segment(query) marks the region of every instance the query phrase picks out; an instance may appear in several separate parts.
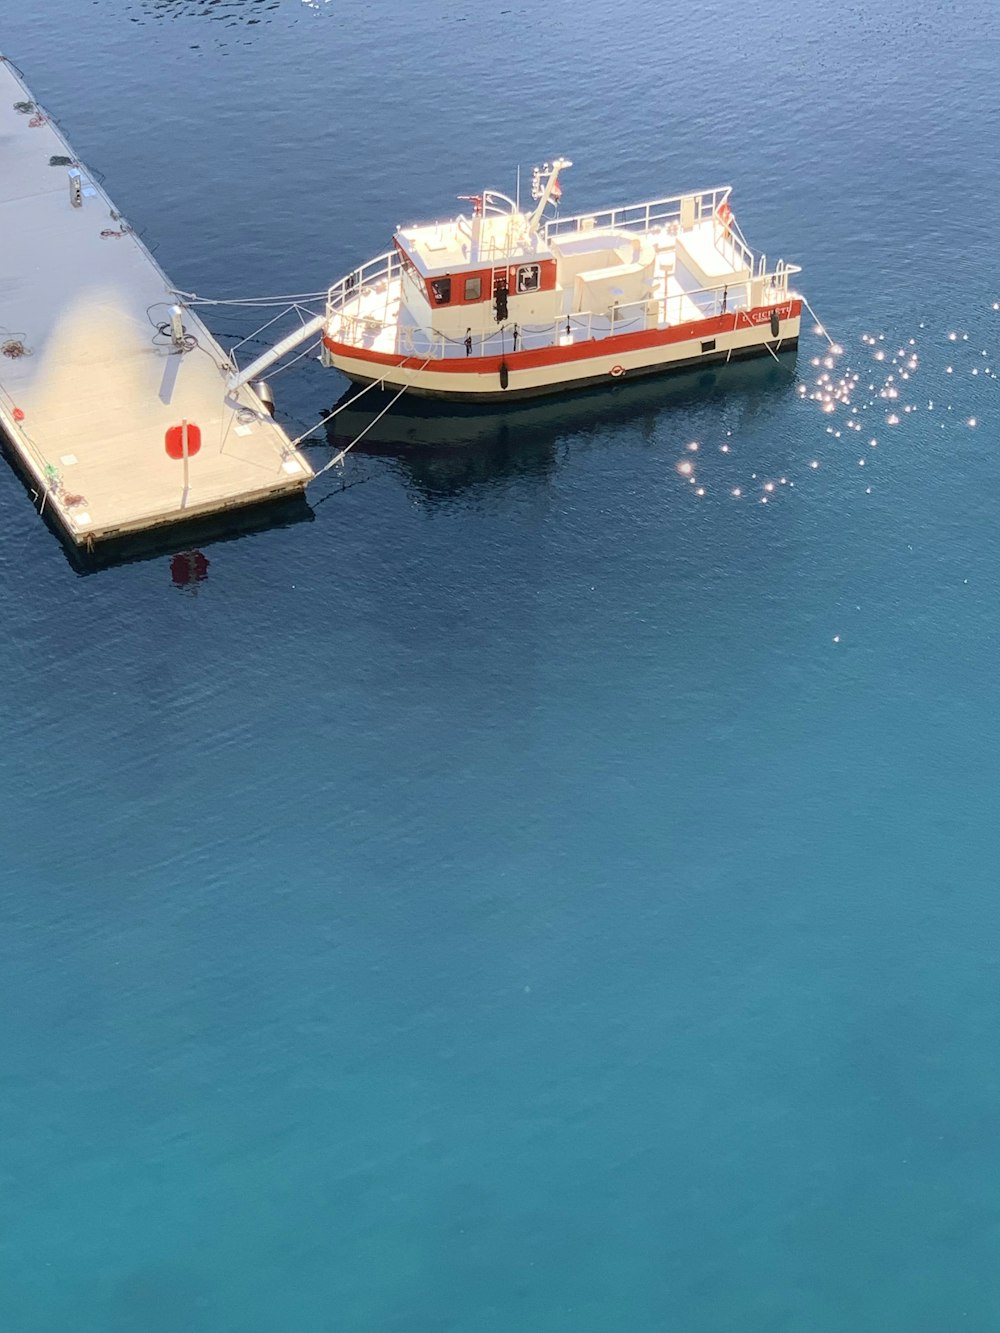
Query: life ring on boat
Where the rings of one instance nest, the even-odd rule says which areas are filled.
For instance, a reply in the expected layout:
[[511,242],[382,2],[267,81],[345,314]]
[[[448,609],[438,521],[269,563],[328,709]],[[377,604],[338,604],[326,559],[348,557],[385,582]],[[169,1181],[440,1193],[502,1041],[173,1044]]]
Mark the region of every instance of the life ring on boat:
[[732,212],[728,200],[724,200],[719,206],[716,212],[716,217],[722,229],[723,235],[728,236],[731,228]]
[[624,374],[624,367],[619,364],[615,364],[610,370],[611,377],[618,378]]
[[422,330],[404,330],[400,338],[400,349],[404,354],[406,360],[424,358],[430,359],[433,355],[433,340],[429,338],[423,345],[418,345],[418,337]]

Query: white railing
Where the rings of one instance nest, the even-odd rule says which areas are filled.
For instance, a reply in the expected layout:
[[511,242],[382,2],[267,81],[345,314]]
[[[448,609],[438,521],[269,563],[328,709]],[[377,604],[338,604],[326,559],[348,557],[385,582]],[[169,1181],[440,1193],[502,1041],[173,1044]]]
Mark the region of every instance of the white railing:
[[375,258],[346,275],[329,289],[327,301],[327,313],[329,317],[343,310],[349,302],[358,298],[368,289],[373,289],[382,281],[389,282],[401,272],[402,263],[399,253],[395,248]]
[[[683,201],[693,199],[693,222],[697,224],[711,218],[716,219],[716,242],[726,256],[732,258],[734,268],[747,267],[754,277],[766,277],[766,258],[755,254],[743,237],[733,216],[724,223],[717,215],[721,206],[728,201],[732,187],[727,185],[703,191],[657,199],[613,209],[550,219],[543,225],[544,240],[595,230],[621,230],[640,233],[680,223]],[[382,280],[390,281],[400,273],[402,263],[399,252],[394,248],[349,273],[329,289],[327,305],[328,316],[339,312],[365,289],[373,287]],[[503,247],[498,237],[484,243],[481,256],[484,262],[502,255]],[[524,238],[514,230],[518,218],[515,213],[511,218],[511,235],[503,239],[510,245]],[[507,204],[513,203],[504,196],[498,196]],[[494,205],[492,211],[503,211]],[[799,271],[787,265],[788,271]]]
[[766,255],[756,255],[743,236],[738,224],[731,213],[726,220],[719,216],[720,207],[728,202],[732,186],[721,186],[709,190],[654,200],[596,213],[587,213],[548,220],[544,230],[545,241],[554,238],[567,239],[571,236],[596,231],[621,231],[643,233],[669,227],[675,234],[680,231],[684,200],[692,200],[691,221],[695,226],[709,219],[713,220],[716,245],[735,270],[746,268],[753,277],[767,277]]
[[745,267],[754,277],[766,276],[766,256],[762,254],[758,257],[745,241],[733,217],[726,222],[716,217],[714,227],[716,249],[730,262],[735,271]]
[[517,203],[501,191],[486,189],[482,197],[482,206],[484,214],[517,214]]
[[[594,342],[621,335],[688,324],[726,314],[735,316],[751,307],[749,283],[743,282],[729,286],[680,291],[620,305],[609,311],[573,313],[544,324],[516,325],[512,322],[472,336],[471,352],[467,351],[464,337],[452,337],[434,328],[396,323],[393,354],[404,356],[417,365],[427,360],[463,359],[467,356],[501,356],[521,351]],[[761,299],[763,306],[781,305],[790,299],[786,278],[791,266],[780,272],[765,276]],[[364,346],[362,333],[365,320],[346,316],[333,339],[349,346]]]
[[[513,352],[596,341],[627,333],[670,327],[749,308],[755,300],[766,307],[783,303],[789,297],[788,276],[801,271],[798,266],[779,261],[773,271],[767,271],[766,256],[755,256],[730,223],[729,234],[718,242],[732,248],[733,254],[750,273],[750,279],[689,290],[665,291],[607,310],[564,314],[545,324],[516,326],[512,320],[494,330],[473,335],[471,354],[467,350],[464,337],[452,337],[432,327],[406,324],[397,318],[378,317],[370,298],[383,296],[386,313],[403,266],[395,248],[354,270],[329,289],[327,313],[332,341],[363,348],[373,332],[393,331],[393,354],[421,361],[509,354]],[[661,205],[679,205],[679,198],[619,209],[605,215],[582,215],[616,219],[603,225],[626,227],[635,208],[641,213],[630,222],[636,230],[646,226]],[[696,196],[696,208],[713,217],[728,193],[728,186]],[[566,224],[580,219],[556,220]]]
[[683,200],[694,199],[694,220],[695,224],[715,215],[722,204],[728,201],[732,187],[727,185],[707,190],[657,199],[619,208],[550,219],[544,224],[543,235],[546,240],[586,230],[613,230],[647,231],[673,223],[680,223]]

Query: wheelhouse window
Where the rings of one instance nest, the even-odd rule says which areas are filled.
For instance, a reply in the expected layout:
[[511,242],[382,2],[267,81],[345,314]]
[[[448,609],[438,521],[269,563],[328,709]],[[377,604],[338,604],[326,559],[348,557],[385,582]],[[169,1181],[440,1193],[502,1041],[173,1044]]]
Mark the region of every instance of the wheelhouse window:
[[464,288],[464,298],[466,302],[472,302],[481,300],[481,277],[478,276],[466,278]]
[[534,292],[539,289],[540,281],[540,266],[536,264],[521,265],[517,270],[516,289],[519,294]]
[[451,297],[452,282],[450,278],[432,279],[431,286],[431,290],[434,302],[438,305],[450,304]]

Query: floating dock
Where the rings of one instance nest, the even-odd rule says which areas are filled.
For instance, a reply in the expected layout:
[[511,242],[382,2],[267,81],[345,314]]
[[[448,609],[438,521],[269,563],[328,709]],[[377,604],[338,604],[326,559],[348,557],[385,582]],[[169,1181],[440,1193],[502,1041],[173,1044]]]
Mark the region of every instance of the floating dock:
[[0,56],[0,397],[0,423],[43,508],[79,546],[300,493],[314,474],[249,385],[229,389],[230,359],[200,319],[187,307],[170,320],[175,297],[165,274],[4,57]]

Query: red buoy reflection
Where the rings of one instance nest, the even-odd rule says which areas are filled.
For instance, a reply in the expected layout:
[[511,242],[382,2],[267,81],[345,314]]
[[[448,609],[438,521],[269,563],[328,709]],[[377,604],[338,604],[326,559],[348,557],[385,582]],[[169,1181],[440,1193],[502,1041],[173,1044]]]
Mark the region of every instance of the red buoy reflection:
[[188,590],[196,595],[198,584],[206,580],[208,576],[209,561],[200,550],[175,553],[170,562],[172,583],[179,588]]

